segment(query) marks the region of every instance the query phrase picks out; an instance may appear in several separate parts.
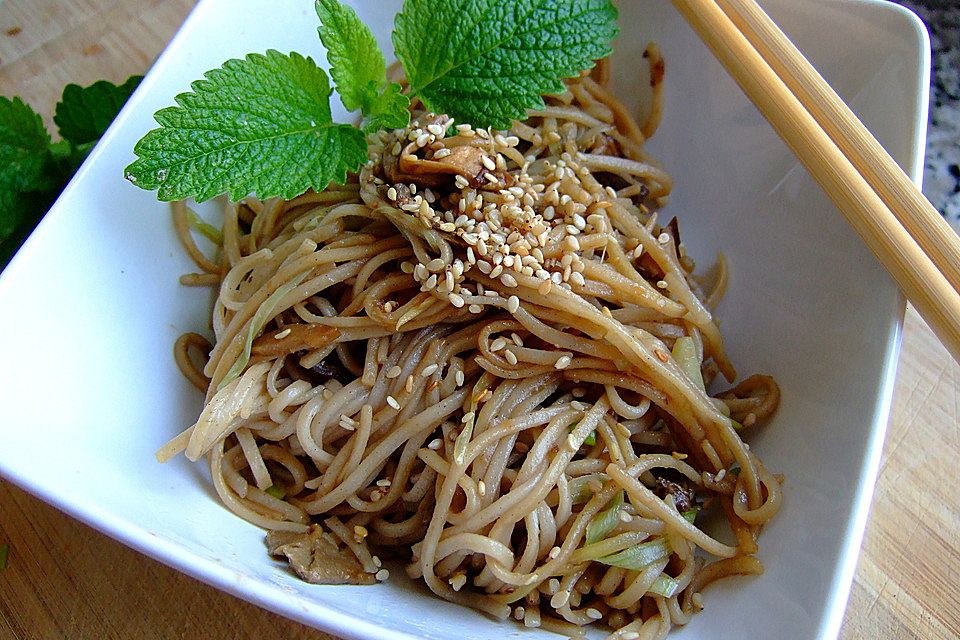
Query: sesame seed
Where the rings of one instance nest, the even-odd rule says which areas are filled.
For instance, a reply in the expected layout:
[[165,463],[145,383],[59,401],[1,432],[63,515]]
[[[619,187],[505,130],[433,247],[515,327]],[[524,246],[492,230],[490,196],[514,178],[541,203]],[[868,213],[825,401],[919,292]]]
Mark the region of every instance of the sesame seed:
[[580,448],[575,437],[573,434],[569,434],[567,440],[567,444],[571,450],[576,451]]
[[380,487],[388,487],[391,485],[391,481],[388,479],[380,479],[376,481],[376,485]]
[[395,410],[399,411],[401,407],[399,403],[392,395],[387,395],[386,401],[389,406]]
[[585,280],[581,272],[572,272],[570,275],[569,280],[574,284],[581,287],[585,285]]
[[372,560],[375,566],[379,568],[382,567],[382,562],[380,558],[376,555],[372,555]]
[[442,445],[441,439],[435,439],[428,443],[427,448],[431,450],[439,450]]
[[440,136],[444,134],[444,129],[438,124],[431,124],[426,128],[430,133],[436,136]]
[[460,295],[455,293],[451,293],[447,295],[449,301],[455,308],[462,308],[465,304],[465,299]]
[[436,272],[444,268],[446,263],[440,258],[436,258],[431,260],[427,263],[426,267],[429,271]]
[[580,251],[581,248],[578,240],[575,236],[571,235],[565,238],[564,243],[567,248],[574,251]]
[[[630,631],[624,633],[620,636],[621,640],[636,640],[640,638],[640,634],[634,631]],[[700,594],[694,594],[693,598],[694,598]]]
[[557,359],[554,365],[555,369],[560,370],[564,369],[570,365],[572,361],[571,356],[567,355],[563,355]]
[[657,281],[656,286],[661,289],[665,289],[668,287],[668,283],[664,280],[661,280]]
[[440,159],[444,158],[448,156],[453,152],[448,148],[442,148],[434,153],[434,159]]
[[440,230],[446,232],[451,233],[456,230],[456,224],[447,222],[440,225]]
[[469,184],[467,179],[461,175],[458,174],[455,178],[455,183],[457,187],[462,189],[467,188]]
[[408,394],[412,391],[414,383],[414,378],[413,374],[409,374],[405,382],[405,390]]
[[545,295],[549,294],[552,289],[552,282],[550,279],[546,279],[541,282],[538,288],[538,294]]
[[496,169],[496,163],[488,156],[485,155],[480,158],[482,163],[488,170],[493,171]]
[[486,486],[484,481],[480,480],[479,482],[478,480],[478,493],[481,497],[485,496],[486,492]]
[[484,179],[488,182],[492,184],[496,184],[499,180],[493,174],[489,172],[485,172],[484,175]]
[[509,288],[513,288],[517,287],[517,282],[515,278],[511,275],[505,272],[500,279],[501,283]]
[[671,237],[668,233],[664,232],[658,236],[657,241],[661,244],[665,244],[669,242],[671,238]]
[[393,379],[399,377],[402,371],[399,366],[394,365],[386,372],[385,376],[389,379]]
[[715,482],[721,482],[725,476],[728,470],[724,468],[719,471],[714,478]]
[[476,304],[472,304],[468,306],[468,311],[473,314],[478,314],[482,312],[482,308],[478,305]]
[[425,378],[428,377],[434,373],[439,369],[439,364],[434,363],[425,367],[421,372],[421,376]]
[[585,613],[590,618],[594,620],[598,620],[602,618],[602,613],[598,610],[594,608],[588,608]]
[[389,571],[386,569],[380,569],[375,575],[376,580],[381,582],[386,581],[389,577]]
[[398,196],[397,191],[394,187],[390,187],[387,192],[387,195],[390,200],[396,201]]
[[[517,312],[519,308],[520,303],[519,298],[515,295],[511,295],[507,301],[507,310],[512,314]],[[506,275],[505,274],[504,279],[510,276]],[[506,282],[503,284],[507,284]]]
[[490,352],[496,352],[504,348],[507,344],[506,340],[502,337],[498,337],[493,342],[490,347]]
[[463,370],[458,370],[455,375],[455,379],[457,387],[463,386],[465,380],[465,376]]
[[364,527],[359,525],[355,525],[353,529],[354,531],[354,536],[362,540],[364,538],[368,536],[368,530]]
[[425,290],[431,290],[435,288],[437,284],[437,274],[432,274],[426,281],[423,285]]
[[516,355],[511,350],[507,349],[504,354],[505,359],[512,365],[516,365],[518,362]]
[[550,549],[548,556],[550,559],[554,559],[558,557],[559,556],[561,552],[561,548],[559,546],[555,546]]
[[516,346],[521,347],[524,345],[522,338],[519,335],[514,332],[512,332],[510,337]]

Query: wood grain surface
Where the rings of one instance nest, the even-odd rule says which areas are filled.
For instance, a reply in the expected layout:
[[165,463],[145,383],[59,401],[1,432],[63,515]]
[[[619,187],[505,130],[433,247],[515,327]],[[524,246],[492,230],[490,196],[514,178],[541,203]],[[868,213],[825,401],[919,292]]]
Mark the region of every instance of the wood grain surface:
[[[960,450],[960,370],[913,309],[908,307],[891,419],[873,504],[841,635],[842,640],[894,638],[899,640],[960,638],[960,474],[956,473]],[[0,574],[0,640],[76,639],[273,638],[330,640],[334,637],[302,626],[213,589],[137,553],[66,516],[6,482],[0,481],[0,543],[10,543],[8,566]],[[0,95],[20,95],[51,122],[53,107],[66,83],[88,84],[103,77],[118,83],[131,74],[145,72],[195,4],[189,0],[0,0]]]

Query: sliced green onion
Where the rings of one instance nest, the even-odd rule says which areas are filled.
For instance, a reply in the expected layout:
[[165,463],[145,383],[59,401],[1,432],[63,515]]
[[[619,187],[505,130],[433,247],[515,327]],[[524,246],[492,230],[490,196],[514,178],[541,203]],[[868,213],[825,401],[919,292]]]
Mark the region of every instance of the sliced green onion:
[[676,580],[665,574],[661,574],[653,583],[649,588],[648,592],[663,596],[668,598],[674,596],[679,589],[679,584]]
[[733,428],[738,431],[744,429],[744,425],[741,423],[731,418],[728,418]]
[[266,493],[278,499],[282,499],[285,497],[285,493],[283,489],[275,485],[273,485],[265,490],[265,494]]
[[251,320],[244,345],[243,351],[218,385],[218,391],[238,377],[248,364],[253,341],[273,315],[276,308],[284,297],[298,286],[307,274],[303,273],[291,281],[281,286],[262,303]]
[[10,548],[9,544],[0,545],[0,570],[4,570],[6,567]]
[[690,524],[694,524],[697,515],[700,509],[699,507],[693,507],[686,511],[681,514]]
[[684,336],[677,339],[672,350],[672,355],[674,359],[690,380],[702,389],[705,388],[696,347],[692,337],[688,336]]
[[666,538],[661,535],[651,540],[629,548],[614,554],[598,558],[597,561],[608,565],[634,570],[639,570],[654,562],[664,559],[670,555],[671,550]]
[[[596,443],[596,431],[594,430],[585,438],[583,444],[590,446],[594,446]],[[576,427],[580,423],[579,422],[575,422],[569,426],[569,432],[572,433]]]
[[615,529],[619,520],[619,511],[624,502],[624,493],[621,489],[611,501],[611,506],[594,517],[588,525],[586,531],[586,544],[589,545],[602,539]]
[[194,210],[189,207],[185,207],[188,222],[191,227],[195,229],[213,243],[219,246],[223,244],[223,238],[220,230],[203,220]]

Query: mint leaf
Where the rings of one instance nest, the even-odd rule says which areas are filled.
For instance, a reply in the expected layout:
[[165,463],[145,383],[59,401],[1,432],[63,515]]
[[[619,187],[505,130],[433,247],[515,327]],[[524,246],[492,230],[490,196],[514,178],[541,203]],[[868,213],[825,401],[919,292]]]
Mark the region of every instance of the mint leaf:
[[50,184],[45,174],[46,152],[51,140],[39,114],[17,96],[11,100],[5,97],[0,97],[0,194],[15,191],[30,191],[49,188]]
[[405,0],[402,12],[396,16],[393,44],[410,82],[411,94],[419,96],[429,109],[478,126],[509,127],[512,120],[524,118],[526,110],[543,106],[542,94],[561,93],[564,89],[561,79],[575,76],[612,51],[610,43],[617,33],[616,10],[609,0],[455,0],[439,3],[432,0]]
[[405,127],[410,123],[409,98],[403,94],[401,85],[397,83],[390,83],[374,98],[367,109],[363,111],[365,117],[362,127],[364,131],[369,132],[385,129],[396,129]]
[[57,125],[62,138],[74,145],[82,145],[96,141],[101,137],[126,101],[142,80],[142,76],[132,76],[120,86],[102,79],[87,87],[82,87],[76,84],[68,84],[64,89],[61,100],[56,106],[54,121]]
[[277,196],[290,199],[310,189],[321,190],[333,181],[344,182],[347,171],[355,171],[367,160],[367,147],[364,135],[357,127],[332,123],[329,104],[330,86],[326,74],[310,59],[295,53],[285,55],[271,49],[265,54],[251,54],[242,60],[230,60],[191,85],[192,91],[175,97],[178,106],[162,109],[154,115],[161,127],[148,132],[134,147],[139,158],[125,169],[125,176],[140,188],[158,190],[158,198],[166,201],[194,197],[200,201],[225,193],[236,201],[254,192],[261,198]]
[[321,22],[318,32],[321,40],[327,51],[327,59],[330,65],[330,73],[343,104],[350,111],[360,109],[366,119],[363,129],[370,131],[385,128],[401,128],[409,123],[409,99],[401,93],[401,86],[387,81],[385,60],[371,31],[359,18],[353,9],[336,0],[316,0],[316,11]]

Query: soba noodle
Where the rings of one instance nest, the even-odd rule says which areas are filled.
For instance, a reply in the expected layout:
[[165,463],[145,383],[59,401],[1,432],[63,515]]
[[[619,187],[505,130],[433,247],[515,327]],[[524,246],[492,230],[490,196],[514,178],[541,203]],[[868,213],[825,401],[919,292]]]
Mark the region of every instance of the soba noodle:
[[[736,379],[723,342],[675,223],[663,224],[658,211],[671,190],[671,179],[642,148],[659,119],[659,99],[643,127],[592,77],[583,77],[509,132],[486,131],[417,110],[410,128],[371,135],[368,164],[347,183],[288,201],[247,199],[228,208],[221,233],[207,229],[220,246],[217,259],[204,258],[188,233],[190,212],[181,204],[174,209],[179,231],[204,273],[184,277],[184,284],[218,284],[212,319],[214,344],[193,333],[177,342],[177,361],[207,398],[197,422],[158,453],[163,460],[183,450],[191,461],[208,456],[214,486],[227,507],[252,523],[302,541],[321,532],[371,580],[388,578],[378,554],[402,559],[408,572],[441,597],[495,615],[577,636],[588,623],[600,622],[617,638],[660,638],[702,607],[701,588],[725,575],[758,573],[756,534],[780,507],[780,484],[741,440],[738,428],[761,422],[777,408],[778,388],[770,378],[756,375],[713,397],[704,390],[718,374]],[[736,543],[723,543],[693,523],[701,505],[725,516]]]

